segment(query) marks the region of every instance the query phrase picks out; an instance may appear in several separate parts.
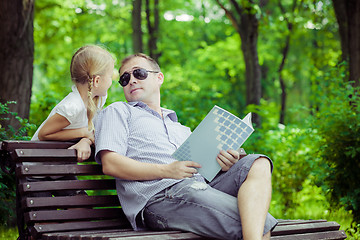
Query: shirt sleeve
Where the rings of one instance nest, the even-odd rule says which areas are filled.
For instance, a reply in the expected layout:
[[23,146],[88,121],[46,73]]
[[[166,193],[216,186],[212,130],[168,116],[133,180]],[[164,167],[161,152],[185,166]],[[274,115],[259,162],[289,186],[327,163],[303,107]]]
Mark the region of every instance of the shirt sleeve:
[[80,115],[84,110],[83,107],[75,102],[68,102],[65,104],[61,104],[56,107],[55,112],[64,117],[72,124],[77,121]]
[[103,150],[107,150],[111,151],[116,152],[121,155],[126,155],[128,144],[129,127],[128,123],[129,119],[129,111],[123,103],[119,102],[110,105],[106,108],[100,111],[95,122],[95,159],[98,163],[102,163],[98,153]]

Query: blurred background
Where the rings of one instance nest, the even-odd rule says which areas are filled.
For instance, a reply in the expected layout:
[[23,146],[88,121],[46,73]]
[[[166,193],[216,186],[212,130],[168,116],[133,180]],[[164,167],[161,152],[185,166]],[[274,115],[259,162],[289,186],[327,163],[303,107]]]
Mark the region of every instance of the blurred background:
[[[323,219],[337,221],[346,232],[349,239],[360,239],[360,121],[359,90],[360,66],[360,1],[356,0],[113,0],[16,0],[0,2],[0,141],[6,139],[29,139],[54,106],[71,91],[71,82],[69,69],[72,56],[78,48],[86,44],[98,44],[104,46],[117,59],[114,73],[114,82],[108,93],[107,105],[115,101],[125,101],[116,73],[122,59],[131,53],[144,52],[157,60],[165,76],[165,81],[162,87],[162,106],[177,111],[180,122],[194,129],[215,104],[242,118],[248,112],[253,112],[255,132],[243,146],[248,153],[265,153],[274,160],[273,185],[273,194],[270,211],[278,219]],[[14,178],[0,171],[0,239],[16,239]]]

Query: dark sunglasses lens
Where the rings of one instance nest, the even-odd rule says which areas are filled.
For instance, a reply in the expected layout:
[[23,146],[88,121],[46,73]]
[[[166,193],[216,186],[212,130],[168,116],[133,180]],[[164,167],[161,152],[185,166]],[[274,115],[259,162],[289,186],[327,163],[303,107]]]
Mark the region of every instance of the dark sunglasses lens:
[[130,79],[130,74],[128,73],[123,73],[125,74],[121,75],[119,82],[121,86],[125,87],[128,83]]
[[135,69],[133,72],[134,77],[140,80],[143,80],[147,78],[148,74],[146,70],[141,68],[139,69]]

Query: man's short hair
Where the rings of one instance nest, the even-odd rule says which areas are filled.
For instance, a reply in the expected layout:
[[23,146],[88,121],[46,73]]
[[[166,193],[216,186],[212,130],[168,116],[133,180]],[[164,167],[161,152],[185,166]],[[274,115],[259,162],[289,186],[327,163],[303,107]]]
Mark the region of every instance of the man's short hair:
[[161,70],[158,64],[154,59],[147,55],[143,53],[138,53],[127,56],[123,59],[121,63],[121,67],[119,69],[119,73],[121,72],[121,68],[129,61],[134,58],[138,57],[146,59],[150,64],[153,69],[151,70],[157,71],[161,71]]

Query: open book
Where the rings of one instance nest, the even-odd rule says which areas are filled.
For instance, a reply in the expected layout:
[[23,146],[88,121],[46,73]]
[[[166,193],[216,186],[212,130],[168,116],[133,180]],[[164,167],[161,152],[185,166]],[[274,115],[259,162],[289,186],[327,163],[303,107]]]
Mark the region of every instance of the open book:
[[241,119],[227,111],[215,105],[193,132],[177,150],[172,155],[175,159],[182,161],[193,161],[199,163],[202,167],[198,169],[198,172],[209,181],[213,179],[221,169],[220,165],[217,163],[216,158],[220,150],[226,150],[231,149],[238,150],[241,146],[254,131],[251,120],[251,113],[247,114],[244,119]]

